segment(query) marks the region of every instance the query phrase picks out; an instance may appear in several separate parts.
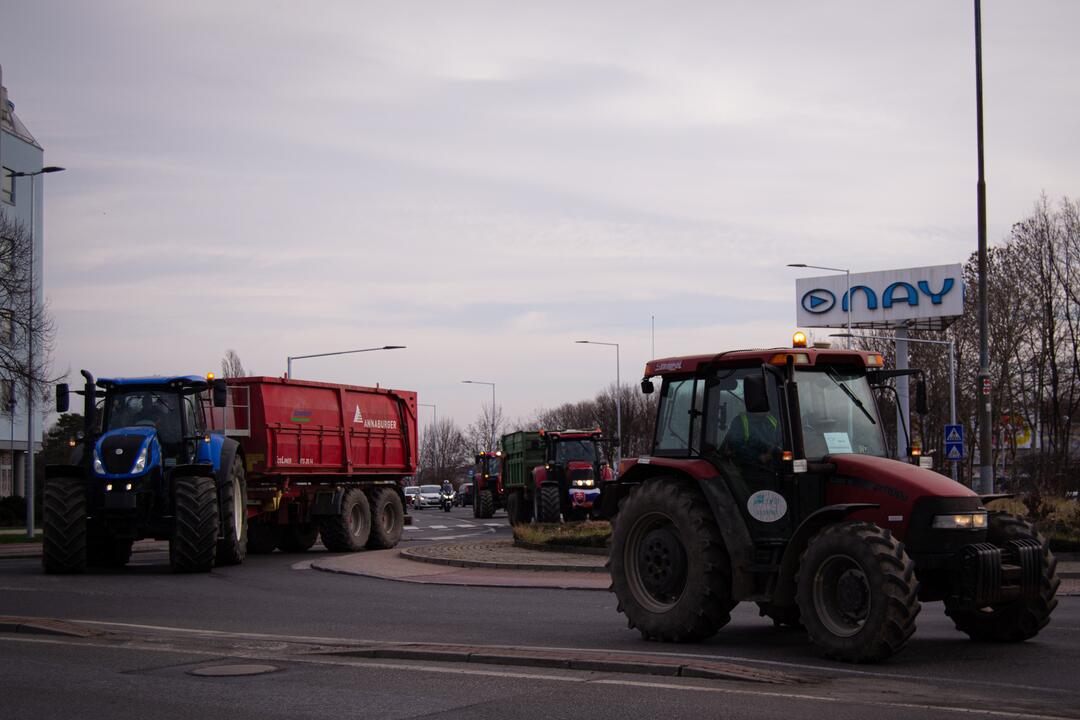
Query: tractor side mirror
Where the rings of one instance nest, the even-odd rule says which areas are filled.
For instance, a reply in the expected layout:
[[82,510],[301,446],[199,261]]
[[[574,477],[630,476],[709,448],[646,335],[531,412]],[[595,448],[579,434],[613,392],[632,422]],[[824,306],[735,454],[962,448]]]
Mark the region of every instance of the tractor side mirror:
[[213,403],[214,407],[223,408],[227,406],[227,385],[224,379],[218,379],[213,382],[212,388],[213,398]]
[[928,405],[927,392],[925,380],[920,379],[916,386],[916,412],[922,415],[928,414]]
[[650,378],[646,378],[641,381],[641,389],[642,393],[647,395],[653,393],[655,388]]
[[70,403],[69,388],[68,383],[61,383],[56,386],[56,413],[65,413],[68,411]]
[[743,389],[744,399],[747,411],[753,413],[762,413],[770,411],[769,401],[766,389],[765,380],[763,375],[752,375],[743,379]]

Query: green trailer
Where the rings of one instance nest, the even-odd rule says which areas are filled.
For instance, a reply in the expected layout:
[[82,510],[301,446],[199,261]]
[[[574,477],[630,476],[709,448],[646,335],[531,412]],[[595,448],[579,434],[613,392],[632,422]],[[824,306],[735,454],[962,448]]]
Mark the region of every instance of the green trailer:
[[507,494],[507,512],[510,523],[529,522],[532,518],[532,504],[533,468],[544,463],[545,451],[539,431],[519,431],[501,436],[503,485]]

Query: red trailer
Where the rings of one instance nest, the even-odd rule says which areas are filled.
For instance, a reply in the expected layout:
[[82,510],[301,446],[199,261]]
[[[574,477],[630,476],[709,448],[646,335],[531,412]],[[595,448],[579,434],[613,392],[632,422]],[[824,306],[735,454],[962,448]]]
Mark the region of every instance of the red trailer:
[[212,428],[238,440],[247,475],[248,547],[250,552],[303,551],[313,546],[319,534],[328,550],[342,552],[395,546],[407,521],[401,480],[415,473],[417,458],[417,399],[416,392],[267,377],[228,378],[229,399],[226,408],[209,411]]

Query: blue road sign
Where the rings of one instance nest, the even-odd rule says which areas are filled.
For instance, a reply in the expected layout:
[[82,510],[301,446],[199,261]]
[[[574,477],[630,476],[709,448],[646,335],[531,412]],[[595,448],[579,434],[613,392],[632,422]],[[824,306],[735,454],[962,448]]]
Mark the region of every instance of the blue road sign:
[[946,459],[954,462],[963,460],[964,456],[964,442],[963,438],[964,430],[962,425],[958,424],[947,424],[944,428],[944,433],[945,455]]

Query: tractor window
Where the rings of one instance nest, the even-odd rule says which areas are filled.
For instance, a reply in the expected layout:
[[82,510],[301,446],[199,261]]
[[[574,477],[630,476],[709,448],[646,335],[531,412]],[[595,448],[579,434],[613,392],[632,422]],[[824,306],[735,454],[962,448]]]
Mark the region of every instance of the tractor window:
[[831,372],[820,370],[796,370],[800,409],[802,416],[805,451],[807,459],[818,459],[827,455],[851,453],[888,457],[876,405],[864,373],[836,368]]
[[571,461],[581,461],[591,463],[596,463],[596,449],[594,443],[589,440],[568,440],[557,442],[555,448],[555,461],[558,463],[565,463]]
[[694,418],[699,415],[704,384],[692,379],[665,381],[661,395],[654,447],[654,453],[661,454],[681,455],[698,452],[700,448]]
[[741,368],[720,371],[717,376],[709,381],[708,397],[705,406],[704,429],[704,444],[706,449],[734,459],[741,464],[758,464],[769,465],[783,447],[783,434],[780,422],[781,412],[775,381],[769,379],[766,385],[770,408],[769,412],[753,413],[746,411],[743,386],[744,379],[750,375],[761,376],[761,368]]
[[180,443],[180,425],[177,405],[178,395],[171,392],[147,390],[112,393],[106,402],[105,431],[134,426],[153,427],[157,429],[160,441],[166,446],[174,446]]
[[194,395],[185,395],[183,401],[186,427],[189,435],[197,435],[202,433],[203,425],[201,408],[197,404],[197,397]]

